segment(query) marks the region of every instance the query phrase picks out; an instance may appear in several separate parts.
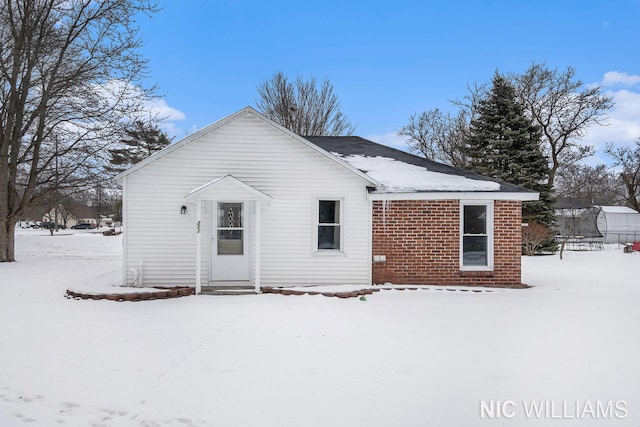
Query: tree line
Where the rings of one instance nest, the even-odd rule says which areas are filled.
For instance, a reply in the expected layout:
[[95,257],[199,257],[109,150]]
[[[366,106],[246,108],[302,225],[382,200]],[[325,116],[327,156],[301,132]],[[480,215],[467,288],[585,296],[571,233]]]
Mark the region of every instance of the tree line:
[[[534,63],[523,73],[496,74],[501,80],[513,89],[513,101],[521,106],[523,115],[540,131],[539,150],[547,161],[544,183],[548,192],[555,198],[577,198],[589,200],[596,204],[626,205],[640,211],[640,136],[633,147],[618,146],[612,141],[607,142],[605,153],[610,157],[611,165],[590,165],[584,162],[595,154],[595,147],[580,143],[591,126],[606,125],[607,112],[614,106],[612,99],[598,86],[584,84],[577,76],[576,70],[571,66],[563,70],[554,69],[543,63]],[[473,169],[468,145],[473,133],[472,123],[478,121],[482,104],[495,90],[496,78],[490,83],[468,85],[468,94],[463,99],[451,101],[454,114],[435,108],[410,116],[409,122],[398,131],[398,135],[404,137],[411,150],[424,156],[457,167]]]

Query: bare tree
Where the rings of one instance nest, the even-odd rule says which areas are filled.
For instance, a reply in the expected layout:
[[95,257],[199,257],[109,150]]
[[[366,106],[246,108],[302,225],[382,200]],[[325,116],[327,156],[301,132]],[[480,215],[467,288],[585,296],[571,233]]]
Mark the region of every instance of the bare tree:
[[565,229],[563,235],[558,236],[560,240],[559,253],[559,257],[562,261],[564,255],[564,251],[567,244],[570,240],[575,238],[578,226],[580,214],[580,210],[571,208],[567,210],[569,215],[565,219]]
[[525,73],[511,76],[519,98],[525,107],[532,121],[541,128],[543,143],[543,151],[550,161],[547,185],[549,189],[553,188],[557,174],[564,167],[579,161],[593,154],[593,147],[580,145],[579,140],[586,135],[587,129],[593,125],[603,125],[607,111],[613,107],[613,101],[602,92],[600,87],[585,86],[576,76],[576,70],[570,66],[563,72],[550,68],[544,63],[533,63]]
[[623,194],[619,181],[612,169],[603,164],[592,166],[586,165],[579,163],[574,163],[566,166],[560,170],[556,176],[555,192],[556,198],[584,199],[595,205],[615,205],[623,201],[620,195]]
[[463,115],[469,123],[477,117],[478,113],[478,108],[481,102],[490,94],[491,88],[491,82],[482,83],[482,84],[475,82],[472,84],[467,84],[467,94],[462,98],[455,99],[449,102],[456,107],[461,111],[465,113]]
[[458,109],[456,114],[445,113],[436,108],[417,114],[412,115],[409,119],[409,123],[397,131],[398,135],[404,137],[412,150],[423,155],[427,158],[456,167],[464,168],[468,167],[468,158],[465,152],[464,147],[469,137],[470,123],[476,117],[478,104],[486,96],[489,84],[475,84],[467,86],[468,94],[461,99],[451,101],[452,105]]
[[460,110],[456,116],[452,116],[437,109],[428,110],[418,115],[414,114],[409,119],[409,123],[397,131],[397,135],[405,137],[410,148],[415,152],[422,153],[426,158],[453,166],[463,168],[467,166],[467,159],[464,153],[463,146],[468,137],[469,127],[468,115],[466,110]]
[[3,0],[0,4],[0,262],[14,260],[14,228],[21,215],[28,207],[46,199],[53,192],[77,186],[84,182],[104,159],[105,149],[118,135],[123,123],[140,113],[151,93],[151,89],[143,89],[138,85],[146,70],[146,63],[136,51],[140,44],[136,19],[143,13],[154,13],[155,7],[151,0]]
[[622,195],[626,203],[636,211],[640,211],[640,137],[635,143],[635,148],[627,147],[617,147],[610,143],[607,145],[606,152],[615,160],[615,166],[621,167],[620,179],[625,190]]
[[315,78],[305,81],[299,75],[293,83],[281,72],[277,72],[274,76],[262,83],[258,88],[258,93],[260,97],[257,101],[257,107],[264,115],[290,130],[302,136],[329,136],[350,135],[355,129],[341,111],[338,98],[333,91],[333,86],[326,77],[319,88]]
[[62,226],[66,228],[69,221],[73,215],[71,208],[72,199],[69,197],[63,197],[59,202],[59,204],[54,208],[57,210],[56,214],[58,218],[57,221],[59,221]]
[[[526,113],[531,121],[540,127],[542,133],[541,146],[543,153],[549,160],[549,172],[546,184],[549,190],[553,189],[557,175],[565,168],[593,154],[593,147],[578,144],[580,139],[585,136],[588,128],[594,125],[604,125],[606,112],[614,106],[612,100],[602,92],[600,87],[587,86],[577,78],[575,68],[569,67],[563,72],[550,68],[544,63],[533,63],[524,74],[511,73],[508,77],[516,90],[518,101],[524,105]],[[458,150],[465,145],[455,138],[468,136],[469,124],[477,114],[479,102],[487,96],[488,84],[475,84],[468,86],[468,94],[463,98],[451,102],[460,109],[455,121],[436,110],[429,110],[418,116],[411,116],[409,124],[402,128],[398,133],[407,137],[411,145],[426,156],[457,166],[466,167],[466,159],[459,153],[452,156],[447,149]]]

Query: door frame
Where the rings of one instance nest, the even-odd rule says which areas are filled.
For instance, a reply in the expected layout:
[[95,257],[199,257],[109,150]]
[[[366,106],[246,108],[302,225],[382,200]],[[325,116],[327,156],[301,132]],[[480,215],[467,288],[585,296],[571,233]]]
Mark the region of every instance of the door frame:
[[[249,286],[253,281],[252,267],[254,259],[254,246],[253,231],[255,228],[253,211],[255,204],[253,200],[225,199],[220,199],[216,200],[211,200],[209,208],[210,214],[208,243],[210,248],[209,253],[209,261],[208,282],[210,286]],[[216,271],[217,267],[214,258],[220,256],[217,254],[218,246],[218,211],[220,203],[238,203],[242,204],[243,257],[247,258],[237,264],[246,264],[246,269],[242,273],[241,278],[224,277],[220,279],[219,275]],[[222,255],[222,257],[233,257],[236,255]]]

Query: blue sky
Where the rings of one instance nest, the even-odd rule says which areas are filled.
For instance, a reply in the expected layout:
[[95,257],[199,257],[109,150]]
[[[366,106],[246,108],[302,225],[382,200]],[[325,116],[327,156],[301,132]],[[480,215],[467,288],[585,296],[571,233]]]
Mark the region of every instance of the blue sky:
[[392,145],[400,143],[394,132],[407,123],[409,115],[434,108],[452,110],[448,100],[464,97],[468,84],[489,82],[494,72],[522,72],[533,62],[545,61],[553,68],[575,67],[578,75],[585,83],[600,84],[614,99],[617,108],[611,112],[610,127],[590,131],[584,141],[601,146],[608,141],[627,145],[640,136],[640,0],[599,1],[573,0],[502,1],[492,0],[468,1],[332,1],[159,0],[163,9],[151,18],[141,17],[142,54],[149,60],[150,82],[158,84],[164,102],[155,106],[170,114],[165,128],[178,139],[248,105],[255,106],[258,85],[280,70],[290,77],[330,79],[341,102],[342,110],[356,126],[355,134]]

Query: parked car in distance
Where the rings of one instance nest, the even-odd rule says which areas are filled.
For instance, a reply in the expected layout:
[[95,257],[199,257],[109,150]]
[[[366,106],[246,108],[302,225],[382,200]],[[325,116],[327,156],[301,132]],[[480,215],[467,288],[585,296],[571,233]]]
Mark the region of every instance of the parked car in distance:
[[[45,222],[41,224],[41,228],[50,229],[55,228],[56,225],[55,222],[51,221],[52,222]],[[58,224],[57,228],[60,229],[64,230],[66,227],[62,224]]]
[[38,223],[33,221],[20,221],[19,224],[20,224],[20,228],[26,229],[33,228],[35,229],[40,227]]
[[87,223],[79,223],[81,224],[77,224],[71,227],[71,229],[90,229],[94,228],[93,224]]

